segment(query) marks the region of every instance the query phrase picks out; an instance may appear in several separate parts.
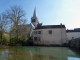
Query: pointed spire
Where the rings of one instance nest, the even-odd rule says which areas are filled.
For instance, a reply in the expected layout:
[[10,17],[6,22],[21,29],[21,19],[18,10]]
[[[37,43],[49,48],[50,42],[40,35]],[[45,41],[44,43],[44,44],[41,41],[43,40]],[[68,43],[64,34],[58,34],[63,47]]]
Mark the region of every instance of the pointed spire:
[[34,18],[37,17],[36,11],[36,7],[35,7],[33,16]]

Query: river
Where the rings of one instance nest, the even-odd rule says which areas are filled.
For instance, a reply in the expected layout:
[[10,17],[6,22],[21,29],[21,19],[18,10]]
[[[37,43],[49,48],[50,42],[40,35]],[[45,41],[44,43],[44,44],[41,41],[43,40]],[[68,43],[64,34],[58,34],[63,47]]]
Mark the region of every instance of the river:
[[31,47],[27,46],[16,46],[12,47],[8,46],[0,46],[0,60],[80,60],[80,54],[77,53],[73,51],[68,48],[62,47],[39,47],[33,46],[34,47],[29,46]]

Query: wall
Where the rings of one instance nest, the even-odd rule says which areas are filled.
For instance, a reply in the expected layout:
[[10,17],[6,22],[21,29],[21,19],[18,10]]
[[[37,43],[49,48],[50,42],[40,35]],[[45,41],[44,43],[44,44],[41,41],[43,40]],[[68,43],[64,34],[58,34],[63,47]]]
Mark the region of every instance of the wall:
[[[39,44],[50,45],[50,44],[61,45],[61,43],[65,43],[67,38],[66,31],[65,27],[64,29],[63,27],[62,32],[61,34],[61,29],[60,28],[57,28],[53,29],[45,29],[33,30],[36,31],[41,31],[41,34],[37,34],[35,35],[34,33],[33,37],[37,37],[36,36],[41,38],[41,39],[40,43],[38,40],[38,42],[34,42],[35,44]],[[48,34],[50,33],[47,31],[52,30],[52,34]],[[62,38],[61,40],[61,36],[62,34]],[[34,41],[34,40],[33,39],[33,41]]]

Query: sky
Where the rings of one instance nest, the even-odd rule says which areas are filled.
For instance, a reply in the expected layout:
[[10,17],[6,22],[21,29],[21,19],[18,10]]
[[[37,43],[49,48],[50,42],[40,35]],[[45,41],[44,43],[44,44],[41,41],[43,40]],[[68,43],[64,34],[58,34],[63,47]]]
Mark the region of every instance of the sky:
[[33,15],[34,9],[36,6],[37,16],[38,18],[40,23],[43,23],[43,25],[59,25],[61,23],[65,25],[67,30],[68,29],[80,28],[80,0],[0,0],[0,14],[6,10],[7,9],[11,7],[9,6],[13,6],[16,5],[21,6],[26,13],[26,19],[28,20],[27,23],[30,23],[31,22],[31,18]]

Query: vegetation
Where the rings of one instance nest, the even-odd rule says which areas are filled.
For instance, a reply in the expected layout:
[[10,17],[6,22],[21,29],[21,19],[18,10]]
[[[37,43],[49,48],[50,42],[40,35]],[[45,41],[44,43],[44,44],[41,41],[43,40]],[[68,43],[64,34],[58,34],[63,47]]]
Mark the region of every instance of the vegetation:
[[[0,41],[7,42],[9,42],[15,44],[19,43],[20,44],[25,43],[28,39],[27,35],[28,37],[28,27],[26,25],[26,21],[27,21],[25,17],[26,13],[25,12],[22,8],[23,7],[17,6],[11,6],[9,9],[5,10],[6,11],[1,14],[0,15]],[[6,34],[5,31],[8,31],[10,33],[8,35],[4,35]]]
[[5,35],[3,35],[2,38],[3,42],[9,42],[10,40],[9,41],[9,36]]
[[[4,34],[2,34],[2,40],[0,42],[9,42],[10,40],[9,41],[9,36]],[[1,36],[0,38],[1,40]]]

